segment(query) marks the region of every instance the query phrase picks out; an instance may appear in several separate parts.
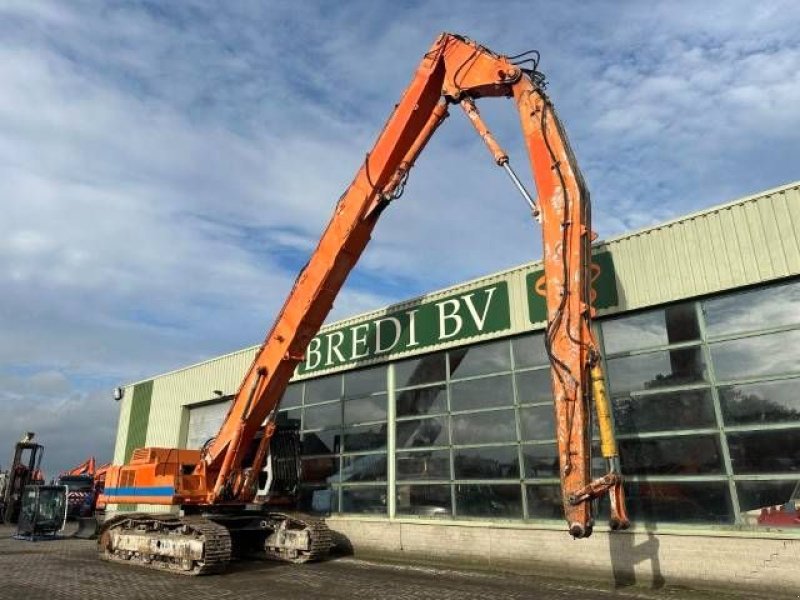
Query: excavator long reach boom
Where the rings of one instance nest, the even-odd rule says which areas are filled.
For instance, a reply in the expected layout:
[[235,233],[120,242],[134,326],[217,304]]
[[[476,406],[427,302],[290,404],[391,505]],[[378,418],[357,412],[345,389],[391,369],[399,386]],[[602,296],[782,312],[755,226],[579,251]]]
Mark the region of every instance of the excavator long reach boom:
[[[130,464],[108,470],[105,500],[110,503],[130,502],[205,507],[242,506],[252,501],[274,427],[275,411],[295,369],[328,314],[346,278],[364,250],[381,213],[401,193],[415,161],[452,106],[460,105],[498,164],[505,169],[530,206],[535,219],[541,221],[548,321],[544,343],[550,358],[557,427],[557,440],[564,510],[570,533],[576,538],[590,535],[593,525],[591,500],[609,492],[612,529],[627,527],[620,472],[598,347],[590,324],[593,316],[590,292],[591,229],[589,195],[567,139],[551,103],[544,92],[541,74],[462,36],[442,33],[424,56],[414,76],[347,190],[341,195],[331,219],[309,261],[301,273],[241,383],[218,435],[201,451],[149,448],[136,450]],[[538,203],[528,194],[504,152],[480,117],[475,101],[484,97],[510,97],[516,105],[538,196]],[[609,472],[599,479],[591,480],[589,426],[592,400],[596,406],[603,453]],[[253,460],[252,444],[260,432],[262,436]]]

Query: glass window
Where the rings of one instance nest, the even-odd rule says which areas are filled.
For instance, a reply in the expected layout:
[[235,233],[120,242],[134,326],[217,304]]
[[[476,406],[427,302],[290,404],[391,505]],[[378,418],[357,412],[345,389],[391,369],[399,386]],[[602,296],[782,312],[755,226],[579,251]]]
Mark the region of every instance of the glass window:
[[397,449],[408,448],[449,445],[448,416],[441,416],[424,419],[418,419],[399,421],[396,424],[396,445]]
[[312,404],[325,401],[337,399],[341,397],[341,375],[335,375],[317,379],[309,380],[305,383],[306,390],[304,404]]
[[621,352],[637,350],[697,340],[701,338],[694,303],[684,303],[660,309],[614,319],[604,320],[602,326],[604,344],[606,353],[610,355]]
[[379,424],[352,428],[344,432],[344,452],[356,452],[382,450],[386,448],[386,424]]
[[340,461],[338,455],[334,455],[302,459],[302,469],[301,482],[311,484],[325,484],[338,481]]
[[368,454],[366,455],[350,455],[342,457],[342,468],[340,474],[340,478],[342,482],[386,481],[387,473],[387,458],[386,454]]
[[556,438],[555,414],[553,404],[532,407],[524,407],[519,409],[521,431],[522,439],[537,441],[551,440]]
[[710,427],[716,427],[716,420],[710,389],[686,390],[666,393],[639,395],[629,395],[612,399],[616,433],[621,434],[682,429],[694,429]]
[[446,366],[445,353],[428,354],[420,358],[402,361],[395,364],[395,371],[396,387],[401,388],[415,386],[443,381],[446,379]]
[[683,385],[704,381],[706,377],[704,360],[700,347],[695,347],[616,358],[607,361],[610,387],[614,395],[640,390]]
[[767,287],[728,295],[703,302],[707,332],[709,336],[726,335],[800,323],[800,284],[794,282],[787,284]]
[[302,437],[301,446],[303,455],[319,455],[337,453],[340,451],[341,441],[341,433],[338,429],[334,430],[311,432],[303,432]]
[[716,343],[709,346],[717,380],[729,380],[765,376],[775,374],[790,374],[800,371],[800,329],[767,335],[762,335]]
[[344,402],[344,424],[351,424],[378,421],[385,421],[387,417],[387,399],[385,394],[371,396],[349,399]]
[[396,403],[396,407],[397,417],[420,416],[443,413],[447,412],[447,401],[446,388],[444,384],[440,385],[397,392]]
[[302,383],[295,383],[289,385],[286,389],[279,404],[280,408],[285,409],[300,406],[302,401],[303,385]]
[[[732,523],[733,517],[727,482],[627,482],[625,486],[626,504],[632,522],[643,524],[665,522],[706,523]],[[608,501],[604,498],[602,514],[606,519],[608,514]]]
[[344,392],[346,396],[355,396],[368,394],[385,391],[387,387],[387,367],[383,364],[382,366],[363,369],[346,373],[344,376]]
[[524,474],[525,478],[546,478],[559,476],[559,465],[556,444],[538,444],[536,445],[523,445]]
[[419,452],[397,452],[396,457],[396,474],[398,480],[450,479],[450,450],[434,450]]
[[740,508],[743,513],[749,513],[750,521],[760,516],[761,510],[790,504],[790,508],[796,502],[800,502],[800,480],[787,480],[783,481],[741,481],[736,484]]
[[433,485],[399,484],[396,489],[397,498],[396,505],[397,514],[430,517],[451,517],[451,489],[449,485]]
[[341,413],[342,406],[340,402],[334,402],[315,406],[306,406],[304,410],[304,429],[308,430],[326,428],[337,427],[341,425],[342,416]]
[[538,519],[564,519],[564,514],[562,500],[561,489],[559,485],[526,485],[526,490],[529,518]]
[[519,372],[515,374],[517,389],[517,399],[519,404],[549,402],[553,402],[553,393],[550,369],[540,369],[532,371]]
[[276,418],[276,423],[279,425],[297,427],[299,430],[301,423],[301,411],[300,407],[295,409],[279,411]]
[[740,385],[720,388],[720,399],[724,418],[726,425],[740,425],[764,423],[795,422],[800,420],[800,379],[792,379],[783,381],[765,382],[746,385]]
[[800,472],[800,430],[796,429],[785,430],[752,432],[740,433],[728,433],[727,439],[734,472],[738,474],[759,473],[793,473]]
[[517,446],[498,447],[462,448],[454,450],[454,479],[519,479],[519,463]]
[[463,347],[449,352],[451,378],[460,378],[487,374],[510,370],[510,359],[509,344],[506,340],[479,345]]
[[512,341],[514,356],[514,363],[516,369],[541,366],[549,366],[550,363],[546,351],[544,343],[544,335],[540,333],[517,338]]
[[722,463],[719,439],[717,435],[706,435],[704,436],[685,436],[669,438],[630,440],[619,440],[619,449],[623,473],[629,475],[693,475],[722,473]]
[[451,384],[450,406],[452,411],[471,410],[504,406],[511,406],[513,402],[513,394],[510,374],[471,380]]
[[517,440],[514,413],[513,409],[470,414],[452,415],[452,427],[453,443],[466,445],[473,444],[512,442]]
[[519,484],[458,484],[455,486],[456,514],[460,516],[487,517],[500,518],[522,518],[521,488]]
[[305,512],[321,514],[330,514],[338,511],[338,494],[336,489],[331,487],[306,486],[299,487],[298,508]]
[[342,489],[341,508],[341,512],[346,513],[386,513],[386,490],[385,486],[377,487],[360,487],[345,487]]

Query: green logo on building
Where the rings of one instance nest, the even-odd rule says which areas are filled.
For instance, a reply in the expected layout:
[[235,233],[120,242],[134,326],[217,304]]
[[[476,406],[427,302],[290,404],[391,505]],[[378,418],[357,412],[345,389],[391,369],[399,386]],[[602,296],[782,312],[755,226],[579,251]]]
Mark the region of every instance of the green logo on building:
[[[617,306],[619,302],[616,285],[616,278],[612,256],[608,251],[592,255],[592,280],[591,285],[593,296],[594,308],[601,309]],[[526,284],[529,312],[529,319],[531,323],[538,323],[546,320],[547,314],[545,295],[545,284],[544,269],[529,273],[526,277]]]
[[474,336],[510,329],[510,311],[508,285],[504,280],[492,284],[430,302],[420,304],[364,322],[320,334],[314,337],[307,348],[304,362],[298,366],[297,373],[304,374],[369,359],[420,349],[437,344],[456,341]]

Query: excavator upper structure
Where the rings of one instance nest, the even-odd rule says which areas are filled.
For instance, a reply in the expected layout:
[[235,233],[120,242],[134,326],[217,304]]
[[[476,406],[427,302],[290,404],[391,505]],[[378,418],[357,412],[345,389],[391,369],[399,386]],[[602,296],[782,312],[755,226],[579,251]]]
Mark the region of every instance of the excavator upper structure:
[[[217,571],[227,562],[238,538],[253,540],[269,555],[299,562],[325,554],[330,537],[323,523],[312,518],[252,505],[274,433],[279,402],[296,367],[327,316],[350,271],[358,261],[382,212],[402,194],[414,162],[453,106],[461,108],[487,146],[495,163],[506,171],[529,205],[534,218],[541,223],[548,317],[545,342],[551,365],[564,510],[569,531],[576,539],[590,535],[593,525],[592,500],[609,493],[612,529],[627,527],[620,471],[598,347],[591,326],[593,314],[590,291],[590,246],[593,238],[588,191],[562,127],[544,89],[544,80],[531,53],[511,57],[500,55],[463,36],[444,33],[424,55],[413,78],[352,181],[336,205],[332,217],[306,267],[302,271],[240,385],[218,435],[202,449],[144,448],[135,450],[128,464],[109,468],[103,502],[179,506],[182,514],[122,514],[106,523],[99,541],[101,555],[110,560],[132,561],[191,574]],[[509,159],[480,116],[476,101],[492,97],[511,99],[517,110],[539,200],[534,200],[511,167]],[[594,402],[608,473],[593,481],[590,470],[590,421]]]

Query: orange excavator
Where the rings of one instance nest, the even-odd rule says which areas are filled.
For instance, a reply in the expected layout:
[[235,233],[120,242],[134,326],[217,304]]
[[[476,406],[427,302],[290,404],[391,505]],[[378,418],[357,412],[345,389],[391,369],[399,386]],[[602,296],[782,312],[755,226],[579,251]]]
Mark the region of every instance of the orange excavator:
[[[245,539],[271,557],[299,563],[326,555],[331,535],[321,520],[254,503],[261,473],[270,450],[279,402],[295,369],[328,314],[347,277],[361,255],[382,212],[402,194],[415,161],[452,106],[460,106],[488,148],[496,164],[505,170],[542,226],[548,316],[545,345],[551,364],[564,513],[570,534],[578,539],[590,535],[593,527],[592,500],[608,493],[612,529],[628,527],[619,464],[597,342],[591,327],[593,313],[589,288],[591,231],[589,195],[561,125],[544,90],[544,76],[537,70],[538,53],[502,56],[463,36],[443,33],[424,56],[414,76],[352,182],[337,203],[333,216],[243,379],[218,434],[202,449],[137,448],[127,464],[108,468],[103,503],[178,506],[181,512],[168,514],[122,513],[105,522],[99,541],[100,557],[192,574],[222,571],[237,543]],[[475,101],[491,97],[512,98],[517,108],[538,195],[535,201],[510,165],[509,159],[481,118]],[[593,400],[608,474],[592,481],[590,470],[590,423]]]

